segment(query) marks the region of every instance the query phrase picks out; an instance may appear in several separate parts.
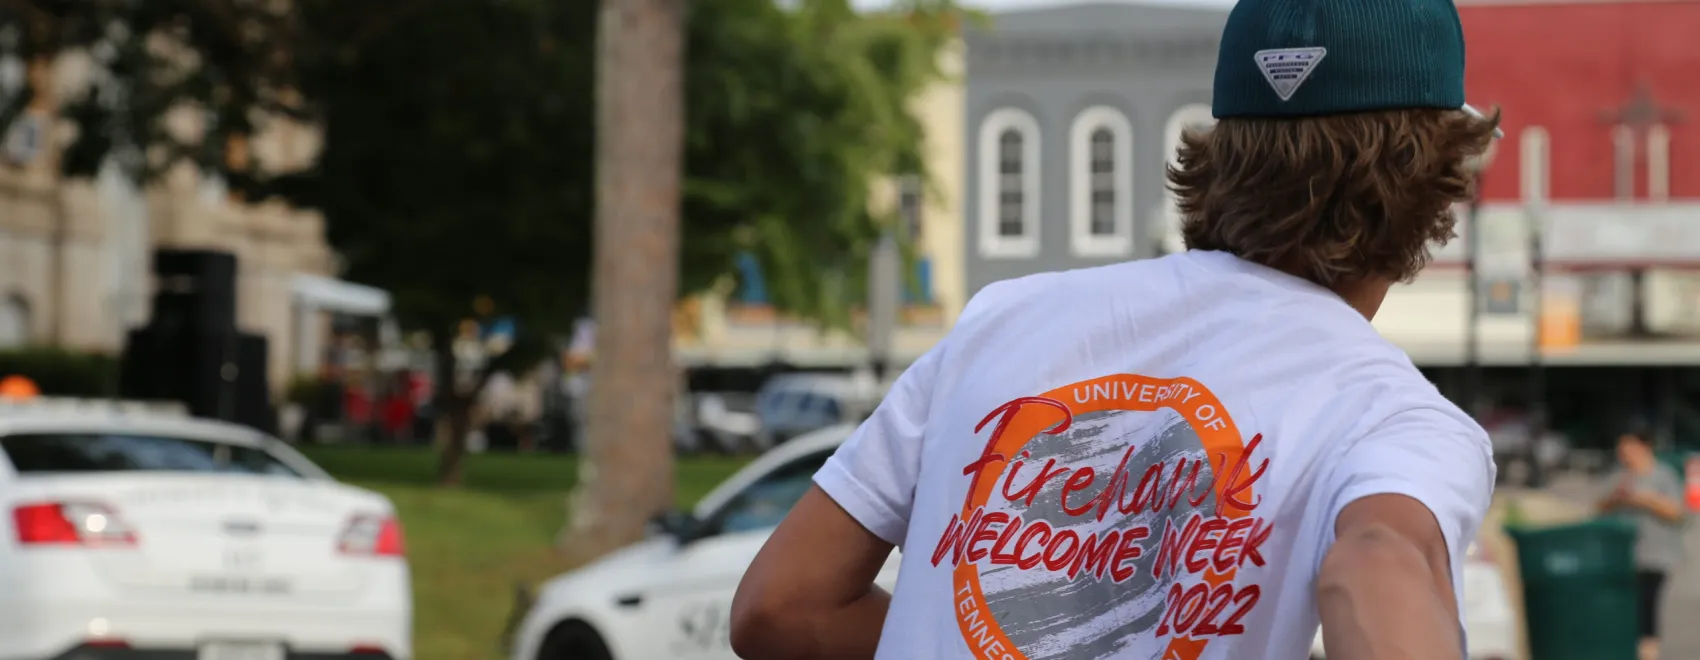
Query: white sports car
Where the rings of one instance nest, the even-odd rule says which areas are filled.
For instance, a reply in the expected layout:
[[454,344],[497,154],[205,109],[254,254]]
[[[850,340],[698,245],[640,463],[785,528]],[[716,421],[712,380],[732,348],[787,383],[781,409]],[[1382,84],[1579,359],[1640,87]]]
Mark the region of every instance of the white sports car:
[[[681,660],[736,659],[729,645],[729,613],[733,594],[743,574],[775,526],[810,487],[813,475],[855,427],[842,424],[796,437],[753,461],[711,492],[690,513],[681,512],[659,520],[654,536],[586,566],[545,582],[521,623],[510,647],[514,660]],[[888,588],[894,585],[899,561],[895,552],[877,581]]]
[[340,484],[283,442],[241,427],[213,422],[114,412],[32,410],[11,405],[0,411],[0,537],[0,658],[7,660],[334,660],[405,660],[411,657],[411,595],[401,533],[391,503],[378,494]]
[[[673,514],[659,521],[653,536],[593,563],[545,582],[519,622],[510,646],[511,660],[735,660],[729,641],[730,605],[739,580],[775,526],[810,487],[813,475],[848,436],[854,425],[840,425],[805,434],[766,453],[713,490],[693,511]],[[1472,658],[1512,658],[1515,638],[1511,612],[1497,569],[1473,556],[1464,575]],[[895,551],[876,581],[889,589],[896,582],[899,559]],[[1320,633],[1313,653],[1322,658]]]

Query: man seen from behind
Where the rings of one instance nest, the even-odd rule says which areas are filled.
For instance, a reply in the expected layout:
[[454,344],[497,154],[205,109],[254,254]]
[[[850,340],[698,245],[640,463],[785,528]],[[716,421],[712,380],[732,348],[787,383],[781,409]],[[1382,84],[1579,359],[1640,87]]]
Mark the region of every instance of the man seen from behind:
[[[1415,277],[1433,246],[1454,236],[1454,206],[1474,194],[1467,162],[1486,151],[1498,124],[1464,105],[1464,38],[1451,0],[1240,0],[1225,23],[1214,84],[1214,129],[1186,134],[1168,182],[1178,197],[1188,251],[1164,257],[999,282],[978,292],[947,337],[905,371],[880,406],[815,477],[815,485],[774,533],[745,576],[733,605],[732,644],[743,658],[979,659],[1148,658],[1163,660],[1305,658],[1320,623],[1334,660],[1455,659],[1463,655],[1458,583],[1461,563],[1489,504],[1495,470],[1486,433],[1444,397],[1370,323],[1392,285]],[[872,582],[895,546],[903,549],[897,586],[889,595]]]

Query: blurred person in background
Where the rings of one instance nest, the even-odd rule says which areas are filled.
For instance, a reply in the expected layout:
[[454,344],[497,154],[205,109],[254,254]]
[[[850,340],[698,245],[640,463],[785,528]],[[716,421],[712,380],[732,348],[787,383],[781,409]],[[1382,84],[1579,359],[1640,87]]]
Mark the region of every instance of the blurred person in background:
[[508,372],[504,370],[493,373],[484,388],[480,391],[475,409],[479,420],[474,427],[481,429],[488,449],[510,450],[517,447],[518,441],[514,426],[519,405],[519,389],[517,380]]
[[415,408],[409,370],[401,370],[391,375],[390,383],[385,392],[382,405],[382,417],[386,440],[398,444],[410,443],[414,424]]
[[581,451],[587,436],[586,431],[590,386],[590,370],[594,354],[596,325],[593,319],[585,318],[577,322],[572,339],[567,350],[565,362],[567,394],[572,421],[572,446]]
[[424,441],[429,442],[434,440],[436,415],[433,405],[434,390],[431,375],[424,369],[410,369],[405,372],[406,387],[413,406],[413,428],[410,435],[414,442]]
[[1661,596],[1668,576],[1683,559],[1682,528],[1686,515],[1682,507],[1683,484],[1675,470],[1659,461],[1646,432],[1637,430],[1624,433],[1619,437],[1616,450],[1620,467],[1613,479],[1613,490],[1599,504],[1600,513],[1624,517],[1633,521],[1638,532],[1635,553],[1640,609],[1640,633],[1639,656],[1641,660],[1656,660],[1659,656],[1659,623]]
[[344,376],[342,396],[342,412],[344,425],[349,438],[365,441],[374,439],[378,419],[374,413],[374,398],[364,373],[360,371],[345,371]]

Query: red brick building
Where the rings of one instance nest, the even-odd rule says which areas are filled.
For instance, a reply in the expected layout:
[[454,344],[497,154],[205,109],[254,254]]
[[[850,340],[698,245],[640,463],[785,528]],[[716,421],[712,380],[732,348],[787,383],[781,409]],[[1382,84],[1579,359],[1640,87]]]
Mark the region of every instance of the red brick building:
[[1487,202],[1514,203],[1544,193],[1554,202],[1645,201],[1700,201],[1700,0],[1581,1],[1459,1],[1468,47],[1467,83],[1471,102],[1481,107],[1497,105],[1503,109],[1506,136],[1484,180]]

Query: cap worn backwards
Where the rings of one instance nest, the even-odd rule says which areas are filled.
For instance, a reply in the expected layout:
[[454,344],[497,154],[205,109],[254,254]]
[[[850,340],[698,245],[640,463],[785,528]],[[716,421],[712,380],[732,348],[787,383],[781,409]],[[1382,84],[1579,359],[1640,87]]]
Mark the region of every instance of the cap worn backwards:
[[1214,80],[1213,111],[1214,117],[1303,117],[1377,110],[1426,108],[1461,109],[1474,113],[1464,102],[1465,45],[1459,15],[1452,0],[1240,0],[1230,12],[1222,37]]

